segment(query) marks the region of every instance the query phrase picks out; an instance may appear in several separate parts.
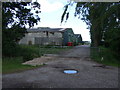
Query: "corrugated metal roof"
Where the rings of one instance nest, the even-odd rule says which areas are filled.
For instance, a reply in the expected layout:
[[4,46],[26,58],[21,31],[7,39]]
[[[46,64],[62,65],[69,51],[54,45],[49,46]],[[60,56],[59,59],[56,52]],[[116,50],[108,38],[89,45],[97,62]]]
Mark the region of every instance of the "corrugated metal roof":
[[64,31],[68,29],[66,28],[50,28],[46,27],[48,28],[37,28],[27,29],[28,32],[40,32],[44,31],[53,32],[64,32]]

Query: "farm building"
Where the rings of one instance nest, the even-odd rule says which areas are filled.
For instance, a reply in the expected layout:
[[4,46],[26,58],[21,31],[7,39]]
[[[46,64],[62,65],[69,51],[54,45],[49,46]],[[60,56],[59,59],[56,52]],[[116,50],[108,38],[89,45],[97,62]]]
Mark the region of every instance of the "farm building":
[[72,29],[73,28],[54,28],[44,27],[41,27],[37,28],[27,29],[27,32],[29,32],[24,35],[26,36],[22,38],[19,42],[19,44],[31,44],[35,45],[33,44],[46,45],[67,45],[68,42],[74,42],[72,43],[76,42],[77,39]]
[[75,34],[77,40],[76,43],[82,43],[82,38],[81,34]]

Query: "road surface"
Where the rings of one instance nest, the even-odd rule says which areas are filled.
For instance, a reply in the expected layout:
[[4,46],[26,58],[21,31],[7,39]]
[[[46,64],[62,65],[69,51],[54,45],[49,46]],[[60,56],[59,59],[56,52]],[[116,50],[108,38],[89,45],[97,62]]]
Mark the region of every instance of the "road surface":
[[[57,58],[57,59],[52,61],[46,62],[46,65],[42,67],[36,69],[24,71],[23,72],[8,74],[4,74],[3,77],[3,88],[118,88],[118,68],[109,66],[106,67],[108,68],[94,67],[92,66],[99,64],[93,61],[89,58],[90,55],[90,50],[89,46],[85,46],[85,45],[83,46],[77,46],[70,50],[61,54],[61,57]],[[66,74],[62,72],[66,69],[74,69],[78,71],[78,73],[76,74]]]

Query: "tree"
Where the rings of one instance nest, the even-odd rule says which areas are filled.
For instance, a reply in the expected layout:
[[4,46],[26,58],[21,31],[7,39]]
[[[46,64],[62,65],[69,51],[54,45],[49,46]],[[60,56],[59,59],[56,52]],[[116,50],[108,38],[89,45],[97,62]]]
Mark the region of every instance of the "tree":
[[[32,3],[28,2],[3,2],[2,5],[2,35],[3,33],[2,38],[3,39],[2,42],[3,49],[2,51],[3,55],[8,56],[12,56],[13,52],[15,52],[15,48],[17,43],[24,35],[26,31],[26,25],[29,25],[29,27],[33,27],[35,23],[36,25],[40,19],[38,15],[40,12],[40,4],[36,2]],[[34,11],[35,13],[32,12]]]
[[[79,16],[80,19],[85,21],[88,26],[88,27],[90,30],[91,36],[92,46],[97,47],[101,45],[101,40],[104,39],[106,43],[108,41],[109,41],[107,37],[111,35],[108,34],[108,32],[115,30],[114,31],[118,29],[119,24],[120,23],[116,22],[116,19],[120,20],[119,19],[120,10],[119,12],[120,4],[120,3],[114,3],[110,2],[112,3],[94,2],[95,3],[91,2],[77,2],[75,10],[75,16]],[[65,9],[61,19],[61,23],[66,15],[66,18],[70,16],[67,16],[68,11],[67,13],[68,6],[71,6],[71,1],[69,4],[65,6]],[[114,43],[112,42],[108,42],[111,46],[111,43]],[[112,36],[111,40],[113,38]],[[118,40],[117,42],[119,42]],[[117,47],[119,47],[118,45]],[[80,17],[81,16],[83,17]]]

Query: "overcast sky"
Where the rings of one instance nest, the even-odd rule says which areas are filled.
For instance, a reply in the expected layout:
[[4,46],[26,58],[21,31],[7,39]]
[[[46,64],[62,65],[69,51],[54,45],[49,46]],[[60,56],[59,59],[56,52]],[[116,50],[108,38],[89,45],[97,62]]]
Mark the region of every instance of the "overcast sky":
[[87,28],[86,23],[76,17],[74,17],[75,7],[76,4],[75,4],[70,8],[69,9],[70,14],[69,18],[66,23],[64,22],[63,21],[62,26],[60,22],[61,22],[61,17],[64,10],[64,8],[63,8],[68,2],[68,0],[38,0],[38,1],[41,5],[41,13],[39,15],[41,19],[41,20],[37,26],[34,27],[49,27],[54,28],[58,27],[57,28],[61,27],[66,28],[66,27],[68,28],[72,28],[75,34],[81,34],[84,41],[90,41],[90,37],[89,30],[85,28]]

